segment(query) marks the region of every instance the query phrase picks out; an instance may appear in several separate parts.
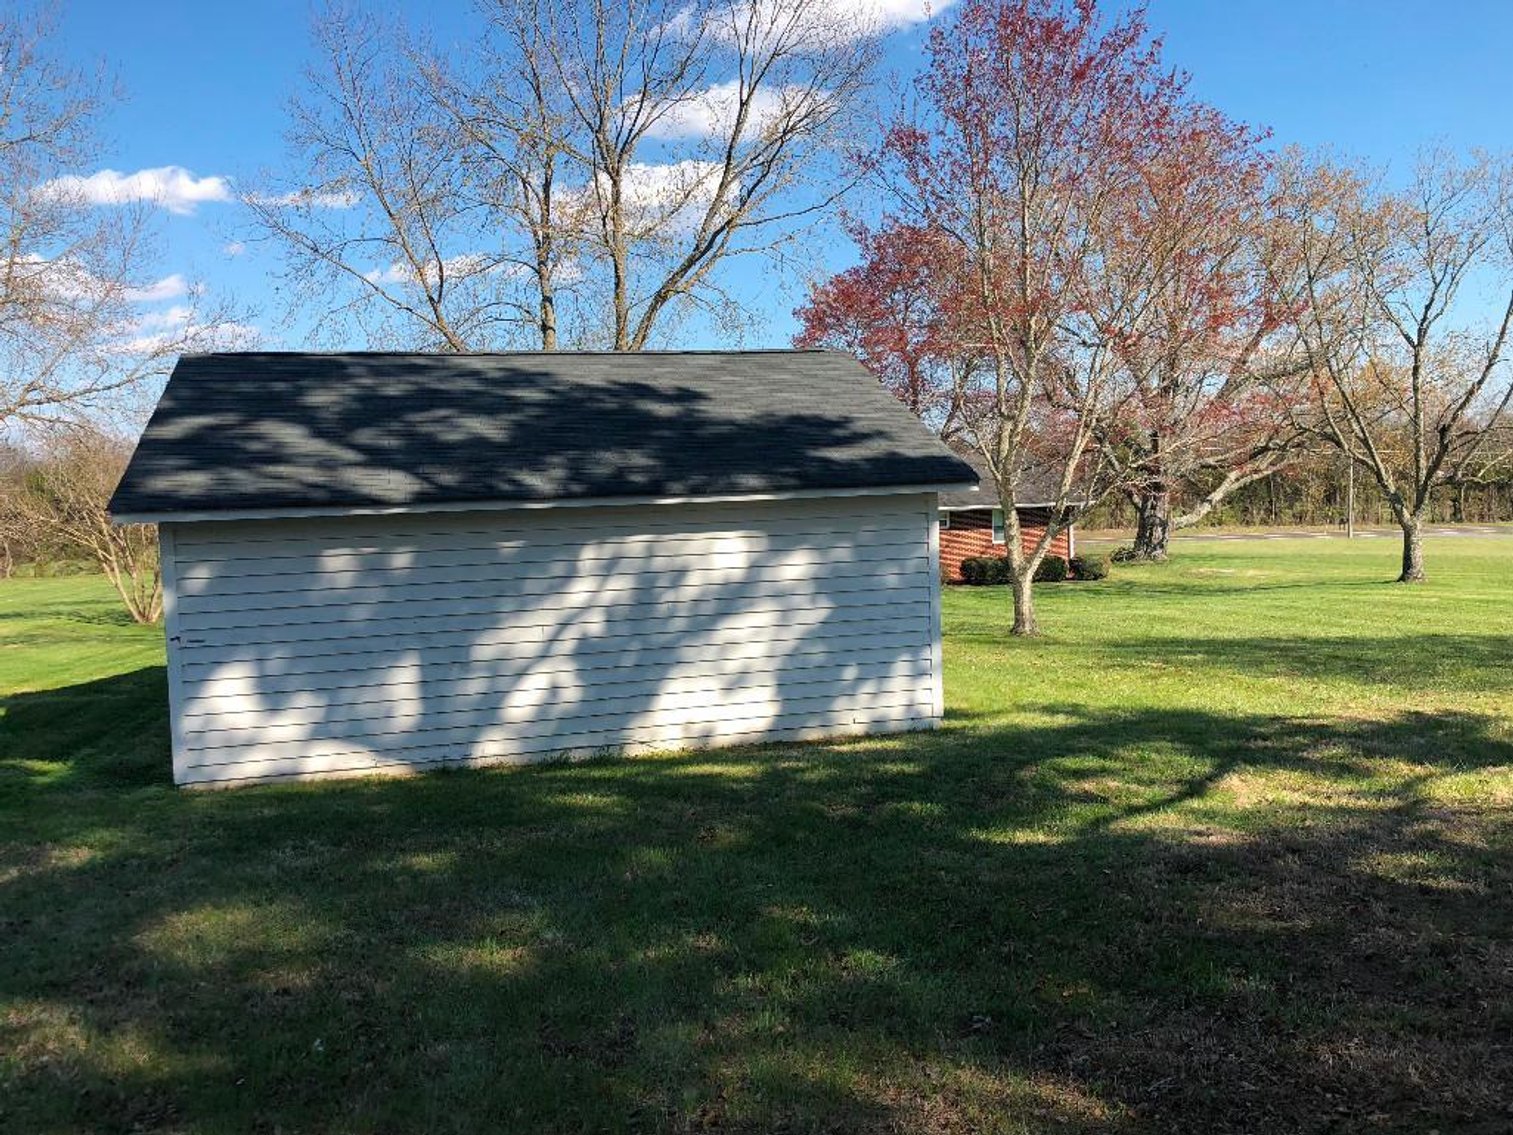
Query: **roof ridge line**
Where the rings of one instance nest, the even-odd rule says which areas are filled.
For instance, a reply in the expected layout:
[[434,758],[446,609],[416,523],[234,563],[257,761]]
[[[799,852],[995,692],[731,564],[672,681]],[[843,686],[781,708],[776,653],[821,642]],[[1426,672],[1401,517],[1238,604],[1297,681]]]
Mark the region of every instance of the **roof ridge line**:
[[733,356],[780,354],[834,354],[851,357],[832,348],[814,347],[766,347],[762,348],[698,348],[627,351],[607,349],[523,350],[505,351],[410,351],[354,350],[319,351],[290,350],[240,351],[184,351],[180,358],[241,358],[274,356],[316,358],[364,357],[422,358],[450,359],[486,357],[555,357],[559,356],[632,357],[677,355],[698,356],[722,355]]

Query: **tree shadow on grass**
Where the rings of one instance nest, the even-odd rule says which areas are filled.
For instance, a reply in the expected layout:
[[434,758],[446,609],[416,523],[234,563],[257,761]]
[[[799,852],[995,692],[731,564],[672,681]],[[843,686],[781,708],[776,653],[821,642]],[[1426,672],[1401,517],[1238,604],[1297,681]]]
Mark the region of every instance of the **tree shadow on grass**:
[[1304,681],[1344,681],[1411,692],[1428,688],[1473,692],[1513,690],[1513,636],[1430,633],[1391,637],[1279,635],[1275,636],[1132,638],[1103,643],[1100,649],[1110,663],[1157,662],[1164,665],[1197,666],[1252,676],[1292,677]]
[[66,687],[0,697],[0,793],[21,793],[47,785],[54,790],[85,785],[128,789],[171,784],[165,666],[154,666]]
[[[1101,713],[1051,706],[1049,727],[975,726],[886,740],[214,793],[177,793],[148,786],[130,760],[116,782],[88,731],[78,779],[39,776],[24,809],[9,808],[0,899],[7,963],[0,975],[0,1119],[16,1129],[671,1130],[1498,1130],[1513,1083],[1506,1046],[1513,848],[1501,816],[1445,803],[1455,778],[1513,763],[1513,743],[1477,715],[1412,715],[1380,722],[1322,723],[1186,711]],[[6,717],[56,731],[70,718],[61,692],[12,698]]]

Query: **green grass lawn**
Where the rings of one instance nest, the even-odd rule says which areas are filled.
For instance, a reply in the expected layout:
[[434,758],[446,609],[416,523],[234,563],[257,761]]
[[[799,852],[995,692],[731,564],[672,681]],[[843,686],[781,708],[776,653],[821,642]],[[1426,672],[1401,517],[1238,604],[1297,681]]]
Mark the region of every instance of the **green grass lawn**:
[[872,741],[202,793],[169,787],[161,634],[127,624],[97,579],[0,583],[0,1131],[355,1131],[1509,1131],[1513,1116],[1513,539],[1461,539],[1431,543],[1429,585],[1391,586],[1398,549],[1386,540],[1179,545],[1174,563],[1042,590],[1044,640],[1011,643],[1004,590],[952,590],[945,596],[948,727],[938,733]]

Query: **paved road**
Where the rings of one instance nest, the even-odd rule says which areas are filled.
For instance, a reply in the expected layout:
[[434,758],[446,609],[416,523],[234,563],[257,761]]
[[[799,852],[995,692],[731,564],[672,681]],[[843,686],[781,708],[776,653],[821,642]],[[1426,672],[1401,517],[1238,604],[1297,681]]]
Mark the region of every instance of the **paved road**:
[[[1281,529],[1272,531],[1213,531],[1183,532],[1174,534],[1174,539],[1186,541],[1248,541],[1298,539],[1345,539],[1344,530],[1293,530]],[[1513,538],[1513,525],[1429,525],[1423,531],[1428,538],[1448,537],[1496,537]],[[1401,531],[1396,528],[1356,528],[1355,539],[1401,539]],[[1128,542],[1132,534],[1098,532],[1079,535],[1079,539],[1094,543],[1111,543]]]

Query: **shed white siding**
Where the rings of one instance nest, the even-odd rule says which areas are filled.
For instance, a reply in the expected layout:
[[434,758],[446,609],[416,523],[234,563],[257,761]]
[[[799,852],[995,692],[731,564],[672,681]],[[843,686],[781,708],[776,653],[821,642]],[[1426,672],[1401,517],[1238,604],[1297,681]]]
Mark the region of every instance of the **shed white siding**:
[[537,759],[550,755],[902,730],[935,725],[941,714],[935,497],[908,495],[712,504],[163,524],[175,778],[182,785]]

